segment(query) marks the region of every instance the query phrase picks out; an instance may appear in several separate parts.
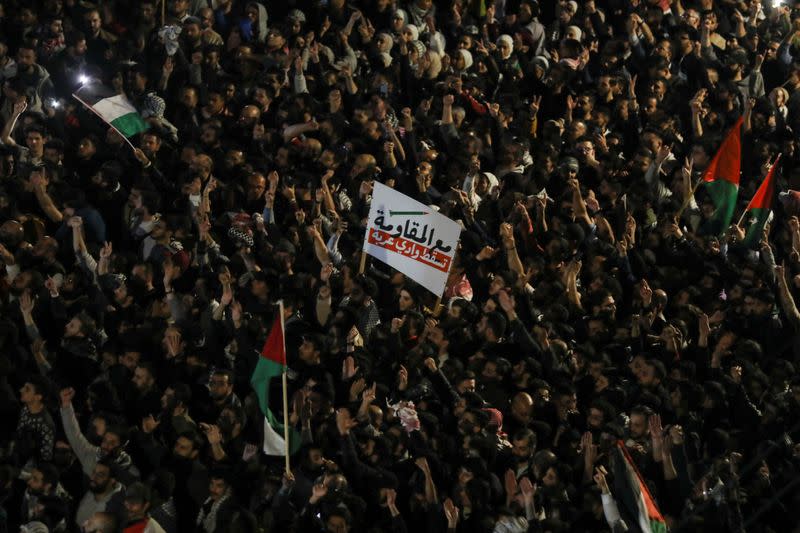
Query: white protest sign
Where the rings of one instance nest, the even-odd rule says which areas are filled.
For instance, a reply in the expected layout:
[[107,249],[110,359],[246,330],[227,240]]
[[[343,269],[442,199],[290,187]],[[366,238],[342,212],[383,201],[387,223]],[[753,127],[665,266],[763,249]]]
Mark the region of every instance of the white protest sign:
[[388,187],[375,182],[363,250],[367,253],[401,272],[438,296],[442,296],[458,244],[461,228],[459,224],[440,214],[434,209]]

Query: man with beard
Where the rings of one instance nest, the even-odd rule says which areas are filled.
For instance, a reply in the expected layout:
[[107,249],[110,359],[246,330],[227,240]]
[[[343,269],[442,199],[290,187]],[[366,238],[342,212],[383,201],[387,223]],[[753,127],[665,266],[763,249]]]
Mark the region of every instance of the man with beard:
[[215,425],[200,424],[200,428],[204,431],[210,446],[211,456],[216,463],[238,464],[245,451],[245,441],[241,431],[245,421],[244,408],[228,406],[223,409],[218,418]]
[[50,236],[42,236],[30,251],[37,270],[48,276],[53,277],[59,286],[63,280],[63,277],[66,272],[64,267],[57,259],[57,255],[59,251],[59,245],[57,240]]
[[61,401],[61,419],[67,438],[83,468],[85,475],[91,475],[95,470],[95,465],[104,459],[110,460],[117,469],[113,477],[125,480],[132,480],[139,477],[139,471],[132,462],[130,457],[123,449],[128,439],[128,430],[122,426],[109,426],[101,436],[102,440],[100,446],[93,446],[81,432],[72,403],[75,393],[74,388],[61,389],[60,397]]
[[226,407],[241,408],[242,404],[240,399],[234,392],[234,375],[230,370],[218,368],[209,376],[208,385],[209,396],[212,401],[210,405],[203,405],[204,409],[199,419],[215,424],[222,412]]
[[152,497],[151,489],[139,481],[129,486],[126,491],[124,499],[124,505],[127,512],[127,524],[122,533],[165,533],[163,528],[149,515]]
[[357,324],[358,330],[365,339],[368,338],[373,329],[380,324],[380,318],[377,306],[374,299],[378,292],[378,288],[376,282],[360,273],[353,281],[353,286],[349,295],[344,298],[341,303],[341,307],[353,306],[358,314],[358,320]]
[[56,467],[49,463],[42,463],[32,469],[29,477],[27,481],[27,487],[23,495],[22,511],[21,522],[26,522],[37,519],[40,514],[39,508],[42,504],[42,500],[61,501],[61,507],[66,508],[68,496],[59,485],[59,473]]
[[113,34],[103,29],[103,23],[99,9],[90,9],[84,16],[84,22],[86,34],[87,60],[94,65],[99,65],[104,68],[109,64],[109,59],[112,54],[112,45],[117,42],[117,37]]
[[55,93],[53,83],[47,70],[37,63],[37,55],[35,46],[31,43],[23,43],[17,51],[18,77],[28,89],[27,93],[30,99],[30,111],[42,112],[44,101]]
[[[55,359],[55,375],[59,377],[60,382],[79,387],[84,391],[98,369],[98,357],[95,345],[92,339],[96,331],[95,320],[84,311],[80,311],[65,325],[63,334]],[[40,332],[33,318],[34,301],[29,292],[25,292],[20,299],[20,309],[27,332],[31,342],[35,342],[41,338]],[[54,279],[50,278],[44,283],[49,291],[51,310],[56,310],[54,314],[66,314],[64,303],[60,298]]]
[[96,513],[101,512],[111,513],[121,520],[125,516],[124,502],[124,486],[117,481],[117,468],[111,458],[103,458],[96,462],[89,474],[89,489],[80,501],[76,510],[75,523],[80,527]]
[[161,410],[161,394],[156,383],[154,366],[150,363],[145,361],[140,361],[135,370],[131,380],[136,390],[135,397],[128,403],[131,410],[129,420],[140,420],[149,415],[158,414]]
[[66,48],[58,53],[49,65],[53,76],[54,85],[59,89],[58,96],[65,98],[71,96],[72,90],[79,86],[79,77],[86,67],[86,58],[87,44],[85,35],[81,32],[77,31],[72,31],[66,37]]
[[178,437],[176,436],[190,432],[196,431],[197,425],[191,417],[189,413],[189,407],[192,397],[192,392],[190,387],[184,383],[179,382],[175,382],[164,390],[161,399],[162,414],[159,428],[161,432],[166,438],[167,442],[172,442]]
[[[200,460],[200,451],[203,443],[195,427],[184,431],[179,431],[175,437],[155,419],[149,418],[142,421],[142,430],[137,436],[137,443],[141,452],[145,454],[152,468],[167,470],[175,476],[175,487],[173,497],[178,523],[178,531],[189,531],[194,529],[193,519],[200,505],[208,495],[208,471]],[[164,443],[173,442],[171,454]],[[156,427],[160,431],[161,437],[156,436]]]

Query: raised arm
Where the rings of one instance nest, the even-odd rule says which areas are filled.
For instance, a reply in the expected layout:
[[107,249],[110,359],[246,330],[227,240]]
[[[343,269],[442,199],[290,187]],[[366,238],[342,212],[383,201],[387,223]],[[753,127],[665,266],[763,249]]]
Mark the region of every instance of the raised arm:
[[12,133],[20,115],[27,109],[27,101],[21,100],[14,104],[13,111],[11,116],[4,126],[0,140],[5,146],[16,146],[16,143],[11,136]]
[[778,288],[778,293],[781,306],[785,314],[795,330],[800,329],[800,315],[789,287],[785,275],[785,267],[782,265],[776,265],[774,270]]
[[63,426],[69,443],[81,463],[84,473],[90,475],[95,462],[90,459],[94,458],[97,450],[85,437],[81,432],[72,404],[72,400],[75,395],[75,390],[71,388],[61,390],[60,395],[61,407],[60,411]]
[[64,218],[64,214],[58,209],[47,191],[47,187],[44,176],[38,173],[31,176],[31,184],[33,184],[33,192],[36,196],[36,201],[37,201],[47,217],[54,222],[61,222]]

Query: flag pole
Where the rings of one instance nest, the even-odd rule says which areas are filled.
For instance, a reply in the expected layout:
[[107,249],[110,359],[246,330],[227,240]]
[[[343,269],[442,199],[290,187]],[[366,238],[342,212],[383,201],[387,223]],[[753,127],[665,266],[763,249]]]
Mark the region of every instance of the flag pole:
[[359,274],[363,274],[365,270],[367,255],[367,254],[366,250],[362,250],[361,253],[359,267]]
[[72,96],[84,106],[94,113],[96,115],[105,123],[120,135],[135,152],[136,148],[132,143],[119,129],[109,122],[99,113],[95,109],[73,93]]
[[741,225],[747,213],[747,209],[745,209],[742,214],[740,218],[736,224],[737,227],[741,227]]
[[680,209],[676,215],[677,220],[681,220],[680,219],[683,213],[690,203],[700,185],[704,182],[702,175],[698,181],[691,190],[690,193],[684,201]]
[[436,300],[435,305],[434,303],[433,316],[434,318],[438,318],[441,313],[442,308],[441,301],[442,303],[442,298],[440,295]]
[[[282,375],[282,387],[283,409],[284,441],[285,468],[286,473],[290,473],[290,455],[289,432],[289,423],[288,402],[287,389],[288,391],[286,364],[284,364]],[[284,320],[284,312],[283,301],[279,300],[279,315],[283,344],[283,352],[285,358],[286,352]]]
[[162,0],[161,7],[161,26],[163,27],[165,24],[165,20],[166,6],[167,0]]

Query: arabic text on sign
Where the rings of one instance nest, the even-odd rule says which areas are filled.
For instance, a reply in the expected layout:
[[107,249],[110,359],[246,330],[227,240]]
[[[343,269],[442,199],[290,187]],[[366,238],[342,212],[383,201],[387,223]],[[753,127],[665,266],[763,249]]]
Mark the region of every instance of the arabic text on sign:
[[[392,235],[384,231],[377,229],[369,230],[368,243],[377,246],[410,258],[424,264],[443,272],[448,272],[452,258],[437,250],[436,244],[431,248],[426,247],[406,239]],[[449,251],[451,247],[444,247]]]

